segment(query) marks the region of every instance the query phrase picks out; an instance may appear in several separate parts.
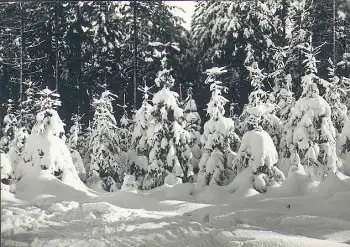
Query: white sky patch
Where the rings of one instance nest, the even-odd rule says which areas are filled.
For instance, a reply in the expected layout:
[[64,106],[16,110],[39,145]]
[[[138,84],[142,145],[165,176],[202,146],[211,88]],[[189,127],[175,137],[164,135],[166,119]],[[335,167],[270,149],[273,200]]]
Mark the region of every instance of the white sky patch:
[[184,11],[184,12],[180,10],[177,10],[173,12],[174,14],[183,18],[185,22],[183,25],[187,30],[190,30],[190,26],[193,13],[195,9],[195,7],[196,1],[166,1],[166,5],[167,4],[171,6],[181,7]]

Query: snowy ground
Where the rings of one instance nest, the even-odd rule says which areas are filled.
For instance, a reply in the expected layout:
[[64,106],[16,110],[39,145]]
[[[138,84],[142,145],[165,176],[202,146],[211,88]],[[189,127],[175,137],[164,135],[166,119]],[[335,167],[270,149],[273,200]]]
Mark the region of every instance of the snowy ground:
[[181,184],[171,188],[165,187],[146,192],[118,191],[111,194],[103,194],[88,190],[76,190],[54,179],[41,178],[36,182],[18,186],[16,196],[6,191],[1,191],[1,246],[99,246],[230,246],[347,246],[350,242],[350,178],[330,182],[338,185],[329,187],[325,193],[313,193],[306,196],[279,196],[278,190],[271,189],[268,193],[242,198],[240,193],[231,193],[224,187],[207,187],[199,189],[189,184]]

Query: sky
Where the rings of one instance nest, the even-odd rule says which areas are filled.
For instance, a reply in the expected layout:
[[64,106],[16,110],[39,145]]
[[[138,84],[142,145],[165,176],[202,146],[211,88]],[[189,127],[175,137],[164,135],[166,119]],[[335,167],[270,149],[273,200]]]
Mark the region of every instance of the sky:
[[183,25],[187,30],[191,30],[190,29],[191,18],[195,8],[196,1],[166,1],[167,4],[173,6],[181,7],[185,12],[179,11],[174,11],[174,14],[179,16],[183,18],[185,22]]

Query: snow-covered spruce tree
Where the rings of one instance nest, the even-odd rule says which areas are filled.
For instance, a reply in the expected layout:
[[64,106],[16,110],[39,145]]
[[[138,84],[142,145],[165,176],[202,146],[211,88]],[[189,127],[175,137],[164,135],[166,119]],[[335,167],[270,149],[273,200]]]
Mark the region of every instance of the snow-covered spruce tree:
[[[30,132],[36,122],[36,114],[40,111],[42,110],[41,104],[43,104],[42,100],[46,97],[44,91],[45,89],[41,91],[36,91],[38,90],[34,88],[34,85],[30,85],[30,86],[25,92],[25,100],[21,101],[19,105],[18,114],[17,112],[18,118],[18,123],[19,127],[23,127],[24,128],[29,132]],[[54,92],[50,91],[45,92],[50,94],[52,93],[55,95],[50,95],[49,97],[57,98]],[[57,101],[58,106],[60,106],[60,102]],[[54,110],[57,106],[53,106]]]
[[331,108],[331,118],[336,131],[337,137],[341,133],[344,126],[347,120],[347,112],[348,110],[345,104],[341,100],[342,97],[346,96],[346,85],[341,82],[339,77],[335,75],[335,67],[331,59],[329,59],[330,66],[328,67],[329,75],[329,83],[325,83],[325,87],[326,91],[324,97],[327,102]]
[[294,148],[298,154],[307,174],[314,180],[319,181],[326,177],[329,172],[335,172],[342,166],[336,154],[336,145],[335,140],[336,136],[336,132],[331,119],[331,107],[319,94],[319,90],[316,82],[320,80],[316,75],[317,71],[315,54],[316,56],[317,52],[310,44],[306,44],[303,48],[306,58],[304,62],[307,74],[302,77],[303,92],[300,99],[296,103],[288,122],[284,128],[287,129],[286,143],[289,147],[289,152],[284,154],[288,159]]
[[217,77],[226,72],[226,69],[214,67],[214,68],[206,70],[207,78],[206,83],[210,83],[210,91],[212,92],[212,96],[209,103],[208,102],[207,113],[211,118],[204,124],[204,132],[202,136],[203,150],[204,148],[203,154],[200,160],[199,165],[198,183],[203,186],[212,184],[223,185],[228,184],[233,177],[232,162],[233,158],[235,155],[234,151],[238,149],[240,142],[239,138],[234,131],[234,123],[232,119],[224,117],[225,111],[225,104],[229,101],[221,94],[227,90],[227,89]]
[[289,47],[275,47],[275,53],[273,57],[276,64],[275,66],[277,70],[270,75],[269,76],[273,78],[274,85],[273,87],[273,91],[270,96],[271,96],[271,101],[275,103],[278,107],[276,112],[276,116],[280,119],[283,125],[287,121],[291,110],[295,103],[295,99],[292,92],[292,77],[290,74],[286,74],[286,68],[285,63],[286,65],[287,54],[290,49]]
[[148,189],[162,185],[167,175],[175,179],[172,180],[182,180],[182,182],[189,182],[193,173],[190,161],[192,154],[189,146],[190,140],[190,135],[183,125],[183,111],[178,105],[178,94],[170,90],[174,83],[174,78],[170,75],[171,69],[167,69],[167,56],[166,49],[173,44],[166,44],[163,53],[163,57],[161,61],[163,69],[158,72],[155,81],[156,85],[161,88],[154,96],[152,101],[153,105],[151,110],[147,132],[147,143],[151,148],[149,154],[149,162],[148,171],[143,183],[143,188]]
[[278,110],[278,106],[273,102],[273,97],[268,93],[262,90],[263,86],[263,82],[267,77],[258,66],[258,65],[255,61],[251,66],[247,66],[248,71],[250,72],[251,84],[254,88],[254,89],[250,94],[248,98],[248,104],[245,106],[241,115],[239,118],[238,128],[240,136],[243,136],[247,131],[252,130],[255,126],[259,126],[267,132],[271,136],[273,140],[275,145],[278,146],[281,138],[282,124],[280,120],[276,115]]
[[[56,93],[47,88],[47,87],[36,94],[40,96],[38,98],[34,98],[35,90],[30,86],[26,91],[26,100],[20,103],[18,111],[16,113],[18,121],[18,127],[15,133],[14,138],[10,141],[9,148],[9,156],[10,156],[13,169],[15,170],[17,166],[20,162],[22,158],[21,157],[22,151],[25,146],[26,140],[34,126],[38,120],[34,116],[39,113],[47,109],[56,109],[56,107],[61,105],[59,98],[59,94]],[[64,131],[59,137],[65,140]]]
[[105,191],[113,191],[117,189],[117,183],[121,185],[124,175],[124,167],[121,167],[118,161],[118,156],[120,152],[117,122],[113,114],[112,100],[117,96],[108,90],[104,91],[99,99],[93,99],[92,105],[95,111],[88,139],[89,139],[89,151],[91,159],[88,175],[89,183],[96,183],[102,186]]
[[242,175],[239,174],[245,174],[243,170],[249,169],[249,174],[252,178],[253,188],[259,192],[263,193],[267,191],[267,186],[280,182],[286,178],[283,173],[278,169],[276,165],[278,161],[278,154],[272,139],[269,134],[258,126],[256,126],[251,130],[247,131],[242,138],[242,142],[237,154],[237,158],[234,162],[236,172],[238,173],[237,178]]
[[52,107],[61,103],[58,99],[59,95],[54,93],[47,88],[42,91],[42,110],[36,115],[36,122],[26,142],[18,165],[15,171],[15,175],[17,179],[22,179],[26,177],[31,178],[39,175],[40,170],[48,170],[53,175],[64,182],[73,185],[77,185],[80,181],[72,160],[69,150],[65,143],[64,136],[64,124],[56,111]]
[[7,153],[9,150],[9,146],[10,142],[14,139],[15,134],[18,128],[18,120],[15,114],[14,113],[14,106],[13,101],[9,98],[7,105],[7,113],[4,117],[2,121],[2,124],[3,128],[1,129],[0,150],[3,153]]
[[125,100],[125,93],[124,95],[124,103],[122,106],[123,110],[123,114],[119,121],[120,127],[118,130],[119,141],[120,153],[118,159],[118,163],[119,161],[120,165],[124,166],[126,171],[129,170],[130,162],[130,160],[131,134],[133,126],[133,122],[128,118],[126,101]]
[[255,89],[249,96],[249,101],[240,117],[243,135],[241,144],[234,162],[234,169],[238,176],[243,176],[239,174],[246,169],[250,169],[249,176],[252,176],[253,188],[261,193],[266,192],[268,186],[274,183],[279,182],[285,179],[284,174],[277,168],[278,154],[275,145],[279,143],[281,136],[281,121],[276,115],[277,105],[270,102],[269,94],[262,90],[263,82],[266,77],[258,67],[257,63],[253,62],[252,66],[246,67],[250,71],[251,83]]
[[191,138],[190,146],[192,151],[192,156],[191,163],[195,173],[198,173],[198,168],[199,170],[198,164],[202,154],[201,151],[201,145],[200,141],[201,135],[200,131],[201,129],[200,123],[201,125],[201,119],[197,111],[197,106],[195,101],[192,97],[192,88],[190,87],[187,92],[187,98],[185,99],[184,106],[184,118],[186,122],[186,129],[189,131]]
[[141,106],[136,112],[133,120],[134,124],[134,128],[132,132],[131,139],[131,144],[132,148],[135,152],[134,155],[131,155],[131,164],[128,173],[134,177],[139,188],[142,188],[143,184],[143,180],[146,174],[148,166],[148,157],[150,149],[151,149],[147,142],[147,130],[149,122],[150,113],[153,107],[149,103],[148,94],[149,88],[146,84],[140,91],[142,91],[144,95],[144,98]]
[[348,121],[345,123],[342,131],[337,141],[337,152],[338,156],[342,159],[344,168],[344,173],[349,176],[350,176],[350,114],[348,117]]
[[81,138],[80,139],[82,127],[80,122],[82,117],[77,114],[76,114],[72,116],[73,125],[71,126],[69,135],[67,139],[67,146],[68,146],[71,153],[73,163],[81,180],[86,183],[87,176],[85,167],[83,161],[79,152],[80,147],[79,149]]
[[128,118],[127,108],[125,96],[125,94],[124,92],[123,99],[123,105],[118,105],[121,106],[123,108],[123,112],[122,116],[119,121],[120,127],[119,131],[120,141],[119,145],[120,145],[121,152],[127,153],[130,148],[131,139],[131,135],[130,130],[132,127],[132,123],[131,119]]

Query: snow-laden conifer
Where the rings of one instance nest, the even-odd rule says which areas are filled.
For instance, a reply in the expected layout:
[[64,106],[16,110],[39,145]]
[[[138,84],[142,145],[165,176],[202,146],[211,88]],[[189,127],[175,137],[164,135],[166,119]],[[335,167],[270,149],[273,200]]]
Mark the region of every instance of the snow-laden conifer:
[[237,157],[234,163],[235,165],[235,170],[239,173],[248,168],[252,170],[253,176],[253,186],[258,192],[263,193],[267,191],[267,186],[268,186],[277,182],[280,182],[285,179],[284,174],[278,169],[276,165],[278,161],[278,154],[272,139],[268,133],[259,127],[255,127],[255,128],[245,133],[242,139],[242,142],[237,154]]
[[315,49],[309,43],[302,47],[306,58],[304,62],[306,69],[306,74],[302,79],[303,91],[300,99],[297,101],[288,121],[284,128],[287,129],[286,144],[289,148],[289,152],[286,153],[287,157],[295,150],[299,156],[301,163],[304,167],[307,174],[314,180],[320,181],[330,172],[335,172],[342,166],[336,154],[336,131],[333,125],[331,117],[331,107],[319,94],[318,86],[316,83],[320,81],[316,74],[317,73],[316,60],[317,49]]
[[348,116],[348,120],[344,125],[342,131],[337,141],[337,152],[338,156],[342,159],[344,168],[344,173],[349,176],[350,176],[350,115]]
[[233,158],[236,154],[233,152],[237,150],[240,142],[239,138],[234,131],[234,123],[232,119],[224,117],[225,111],[225,106],[228,101],[223,95],[223,92],[226,92],[227,88],[218,80],[218,76],[226,72],[225,69],[216,67],[205,71],[208,77],[206,83],[210,84],[210,90],[212,94],[210,101],[207,108],[207,113],[211,118],[205,123],[202,138],[203,147],[204,151],[199,163],[198,183],[201,185],[207,185],[211,184],[224,185],[229,183],[233,176],[232,163]]
[[335,75],[335,67],[330,58],[329,60],[330,65],[328,68],[329,74],[329,82],[325,83],[324,87],[326,91],[324,97],[327,102],[331,108],[331,118],[336,131],[337,137],[341,133],[345,123],[347,122],[347,115],[348,111],[347,107],[341,100],[348,93],[345,91],[350,89],[350,87],[341,81],[339,77]]
[[147,143],[151,148],[149,154],[149,162],[148,171],[142,187],[146,189],[162,185],[166,176],[170,173],[174,173],[177,177],[182,178],[182,182],[188,182],[192,175],[192,166],[190,162],[192,155],[189,145],[190,141],[190,133],[184,128],[183,111],[178,105],[178,94],[170,90],[176,80],[170,75],[171,69],[168,69],[167,60],[167,48],[173,47],[173,44],[165,44],[162,53],[162,69],[157,73],[156,84],[160,89],[154,96],[152,100],[153,105],[150,114],[147,131]]
[[239,118],[238,127],[239,133],[242,137],[247,131],[252,130],[256,127],[259,126],[269,134],[273,140],[275,145],[278,146],[280,142],[281,137],[282,125],[281,121],[276,115],[278,110],[278,106],[273,102],[273,97],[267,92],[263,90],[264,85],[263,83],[267,76],[258,66],[257,62],[253,62],[251,66],[247,66],[248,71],[250,72],[251,84],[254,89],[250,94],[248,98],[248,104],[245,106],[241,115]]
[[198,164],[201,157],[201,148],[200,139],[201,135],[200,131],[201,127],[200,125],[201,123],[201,119],[199,114],[197,111],[197,105],[194,99],[193,98],[192,88],[190,87],[187,91],[187,98],[185,99],[184,106],[184,118],[186,122],[186,129],[189,131],[191,138],[190,146],[192,151],[192,156],[191,163],[193,167],[193,168],[198,170]]
[[100,183],[101,178],[103,180],[101,184],[106,191],[114,191],[116,188],[116,182],[122,183],[125,171],[118,162],[118,156],[120,153],[117,122],[113,114],[112,102],[116,96],[108,90],[104,91],[99,99],[93,99],[92,105],[95,111],[93,121],[90,127],[89,140],[89,151],[91,160],[88,175],[89,179],[91,183],[95,182]]
[[131,141],[132,151],[130,155],[130,165],[128,173],[135,178],[135,182],[141,189],[143,185],[143,180],[147,171],[148,167],[148,155],[151,148],[147,142],[147,130],[149,122],[150,114],[152,107],[149,102],[149,87],[145,84],[143,88],[138,88],[143,94],[143,101],[141,106],[136,112],[134,116],[133,123],[134,128],[131,134]]
[[56,111],[52,107],[58,104],[59,100],[58,99],[59,95],[46,88],[41,92],[43,96],[41,105],[43,109],[36,115],[36,122],[32,129],[31,133],[28,137],[21,155],[20,161],[15,169],[15,175],[17,179],[22,179],[25,177],[34,177],[39,176],[41,170],[46,170],[59,179],[66,183],[74,186],[81,183],[75,168],[68,148],[65,143],[64,132],[64,124]]
[[71,126],[69,135],[67,139],[67,144],[71,153],[73,163],[81,180],[86,183],[87,176],[86,171],[80,152],[79,152],[81,144],[81,135],[82,127],[80,122],[82,117],[77,114],[76,114],[72,116],[73,125]]

